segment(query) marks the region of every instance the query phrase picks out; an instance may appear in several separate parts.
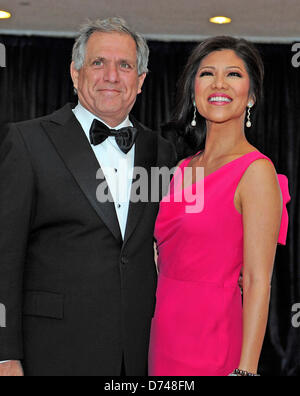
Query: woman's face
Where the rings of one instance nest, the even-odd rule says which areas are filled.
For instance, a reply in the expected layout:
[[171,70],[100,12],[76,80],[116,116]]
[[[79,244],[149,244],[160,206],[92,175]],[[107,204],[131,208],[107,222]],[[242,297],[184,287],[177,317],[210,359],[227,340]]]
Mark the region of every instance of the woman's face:
[[244,121],[246,108],[249,103],[255,104],[254,98],[249,97],[250,87],[250,79],[243,60],[237,56],[235,52],[231,50],[214,51],[202,60],[196,76],[195,85],[195,97],[196,105],[200,114],[208,121],[218,123],[222,123],[236,119],[240,119]]

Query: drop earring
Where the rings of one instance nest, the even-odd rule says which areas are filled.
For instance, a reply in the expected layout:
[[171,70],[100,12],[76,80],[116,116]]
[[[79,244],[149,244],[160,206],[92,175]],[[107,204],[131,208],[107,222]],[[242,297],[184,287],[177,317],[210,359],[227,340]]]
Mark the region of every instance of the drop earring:
[[197,109],[195,101],[194,104],[194,117],[191,123],[191,125],[192,127],[196,127],[197,125]]
[[249,128],[251,128],[252,125],[251,120],[251,110],[253,106],[253,103],[249,103],[248,106],[248,110],[247,121],[246,126]]

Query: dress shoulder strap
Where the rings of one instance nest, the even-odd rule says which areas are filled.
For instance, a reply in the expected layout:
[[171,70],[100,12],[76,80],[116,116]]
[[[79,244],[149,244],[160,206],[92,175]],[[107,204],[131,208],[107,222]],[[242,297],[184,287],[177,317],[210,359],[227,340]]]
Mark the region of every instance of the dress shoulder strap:
[[269,161],[272,163],[271,159],[266,156],[259,151],[253,151],[239,158],[237,161],[238,166],[237,166],[233,168],[235,173],[236,173],[236,178],[235,182],[237,187],[245,173],[252,163],[253,163],[258,160],[264,159]]

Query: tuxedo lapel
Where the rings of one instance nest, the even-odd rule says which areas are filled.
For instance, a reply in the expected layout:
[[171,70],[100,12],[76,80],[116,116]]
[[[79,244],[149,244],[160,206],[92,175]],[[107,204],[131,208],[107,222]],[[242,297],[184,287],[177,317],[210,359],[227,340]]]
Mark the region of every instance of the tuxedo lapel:
[[122,237],[114,203],[108,187],[108,192],[109,202],[102,203],[98,202],[96,195],[97,189],[100,183],[96,178],[97,173],[101,167],[97,160],[82,128],[73,113],[71,105],[67,105],[66,107],[50,116],[47,121],[42,122],[44,129],[60,155],[66,166],[74,177],[82,191],[97,214],[109,229],[120,244],[122,244]]
[[[148,177],[148,200],[150,199],[151,193],[151,167],[156,166],[157,158],[157,142],[156,135],[152,131],[145,128],[131,116],[130,119],[134,126],[138,129],[139,133],[138,133],[135,145],[135,154],[134,169],[141,168],[145,169],[147,173]],[[127,223],[123,247],[127,243],[129,239],[132,235],[136,227],[141,219],[142,215],[147,204],[147,202],[133,202],[132,198],[131,198],[129,208]],[[135,191],[133,189],[131,192],[131,197]],[[134,177],[133,184],[135,183]]]

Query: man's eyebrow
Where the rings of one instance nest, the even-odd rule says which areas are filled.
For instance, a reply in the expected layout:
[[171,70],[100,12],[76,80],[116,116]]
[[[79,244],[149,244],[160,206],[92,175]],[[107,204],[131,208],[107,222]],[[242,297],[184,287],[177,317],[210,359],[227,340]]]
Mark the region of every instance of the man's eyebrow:
[[[137,66],[137,60],[132,60],[124,58],[121,58],[116,61],[119,63],[127,63],[135,67]],[[90,58],[91,63],[92,62],[98,60],[105,61],[109,61],[108,59],[103,56],[99,55],[100,56],[95,56]]]
[[89,62],[93,62],[99,60],[104,61],[105,59],[104,57],[100,56],[94,56],[89,58]]
[[[97,56],[96,54],[95,56],[91,56],[91,59],[96,59],[107,60],[109,59],[104,56],[99,55]],[[127,58],[120,58],[116,61],[123,62],[127,62],[131,63],[135,62],[135,60],[131,60]]]
[[124,62],[132,64],[135,64],[136,62],[136,61],[124,58],[123,58],[118,61],[120,62]]

